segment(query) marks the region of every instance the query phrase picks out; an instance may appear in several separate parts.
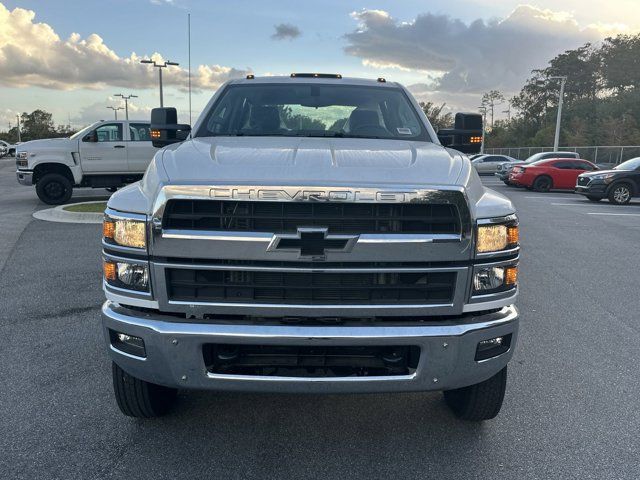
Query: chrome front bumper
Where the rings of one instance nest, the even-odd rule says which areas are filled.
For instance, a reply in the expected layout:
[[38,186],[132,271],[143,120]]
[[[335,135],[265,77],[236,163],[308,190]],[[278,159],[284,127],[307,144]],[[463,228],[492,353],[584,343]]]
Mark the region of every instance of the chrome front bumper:
[[32,186],[33,184],[32,180],[33,178],[33,172],[31,171],[27,171],[17,170],[16,173],[17,177],[17,181],[21,184],[27,186]]
[[[108,300],[102,307],[103,329],[111,357],[118,365],[133,376],[153,383],[180,388],[266,392],[341,393],[445,390],[463,387],[486,380],[502,369],[510,360],[516,343],[518,330],[518,313],[515,306],[504,307],[498,312],[468,316],[411,326],[303,326],[226,323],[191,323],[172,316],[131,310]],[[322,346],[366,346],[407,345],[418,346],[421,352],[416,371],[410,375],[397,376],[326,378],[311,377],[303,378],[211,374],[206,368],[203,355],[203,345],[210,343],[272,345]],[[477,362],[474,358],[479,341],[512,334],[511,347],[507,352],[487,360]],[[117,350],[111,343],[109,330],[141,337],[145,341],[146,358],[137,357]]]

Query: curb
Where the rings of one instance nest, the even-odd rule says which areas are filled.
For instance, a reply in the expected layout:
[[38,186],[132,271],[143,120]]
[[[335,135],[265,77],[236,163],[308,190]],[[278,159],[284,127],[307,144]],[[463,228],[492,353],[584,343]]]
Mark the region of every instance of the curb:
[[62,223],[95,224],[101,224],[103,221],[103,213],[73,212],[67,211],[63,209],[71,205],[76,205],[92,203],[96,203],[94,200],[90,202],[81,202],[70,204],[61,205],[56,207],[37,211],[32,214],[33,217],[39,220]]

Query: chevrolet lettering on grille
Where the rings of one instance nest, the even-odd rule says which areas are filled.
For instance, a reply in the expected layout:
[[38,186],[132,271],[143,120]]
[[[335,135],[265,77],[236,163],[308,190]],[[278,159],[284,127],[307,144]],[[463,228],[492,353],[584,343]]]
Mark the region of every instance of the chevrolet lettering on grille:
[[275,234],[266,250],[273,252],[297,252],[299,258],[303,258],[315,260],[325,260],[327,251],[338,252],[350,252],[358,239],[357,235],[330,235],[327,228],[311,228],[299,227],[296,233],[288,234]]

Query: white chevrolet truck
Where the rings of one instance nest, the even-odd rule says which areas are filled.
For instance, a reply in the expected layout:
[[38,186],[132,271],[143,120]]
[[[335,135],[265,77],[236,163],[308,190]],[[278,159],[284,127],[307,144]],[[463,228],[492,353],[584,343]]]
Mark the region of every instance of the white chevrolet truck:
[[99,121],[81,130],[69,138],[62,138],[35,140],[22,143],[16,147],[17,182],[28,186],[35,185],[37,195],[44,203],[56,205],[65,203],[71,198],[74,187],[108,188],[112,190],[140,179],[157,150],[152,144],[149,129],[149,121]]
[[178,124],[175,108],[154,109],[150,132],[158,151],[141,181],[123,188],[109,199],[103,229],[104,302],[101,319],[112,364],[114,393],[122,413],[135,417],[154,417],[170,410],[179,388],[261,392],[336,393],[443,391],[445,401],[458,417],[476,422],[496,417],[501,407],[507,382],[507,364],[513,353],[518,333],[517,280],[519,254],[518,221],[511,201],[484,186],[465,155],[479,148],[481,122],[477,114],[457,114],[455,128],[436,133],[410,93],[397,83],[344,78],[339,75],[293,74],[289,77],[248,78],[227,82],[215,94],[193,127]]

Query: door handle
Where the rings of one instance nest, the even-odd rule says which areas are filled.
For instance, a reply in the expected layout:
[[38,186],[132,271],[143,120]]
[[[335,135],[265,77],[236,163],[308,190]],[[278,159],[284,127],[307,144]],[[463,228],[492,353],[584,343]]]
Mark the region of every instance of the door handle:
[[123,145],[116,145],[112,148],[125,148],[125,146]]

